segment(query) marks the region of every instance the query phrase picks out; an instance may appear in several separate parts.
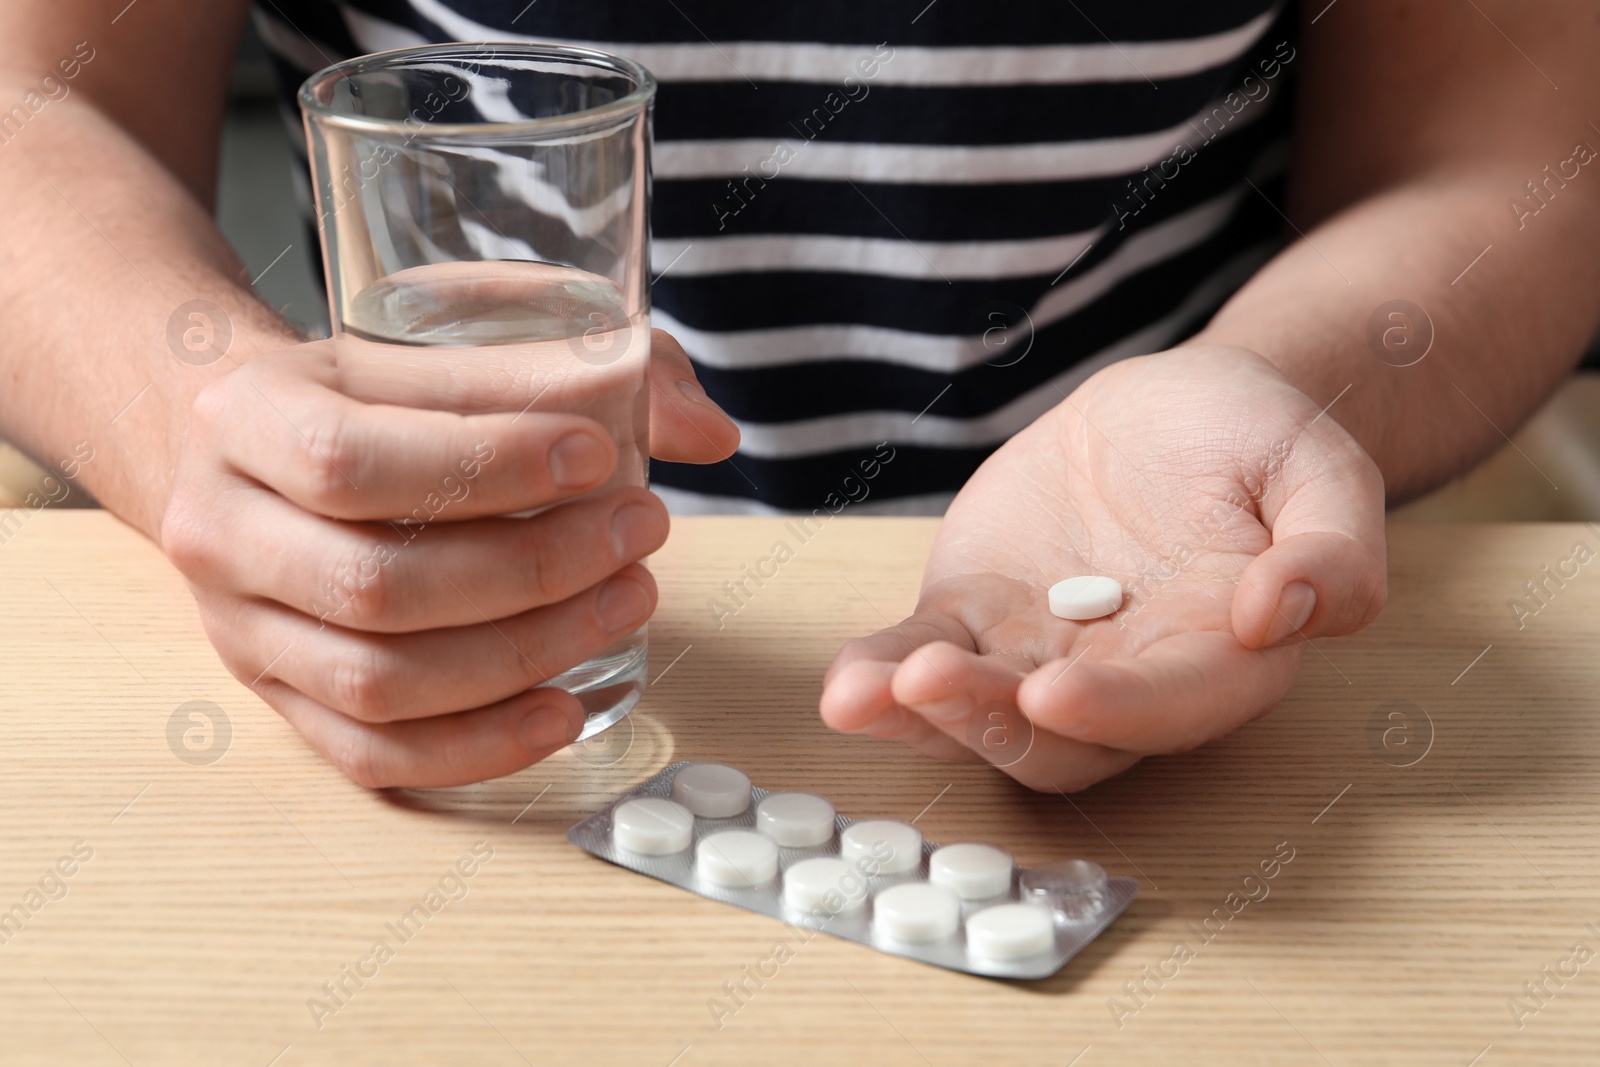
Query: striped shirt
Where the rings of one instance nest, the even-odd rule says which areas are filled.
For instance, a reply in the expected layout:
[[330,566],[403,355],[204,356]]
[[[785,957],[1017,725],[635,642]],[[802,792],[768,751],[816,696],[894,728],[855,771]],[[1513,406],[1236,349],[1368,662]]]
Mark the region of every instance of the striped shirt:
[[806,4],[655,0],[259,0],[255,18],[282,77],[285,105],[299,144],[293,90],[313,70],[349,56],[421,43],[460,40],[534,40],[586,44],[634,57],[658,77],[653,219],[653,321],[684,343],[707,390],[740,425],[743,443],[733,459],[705,467],[653,462],[651,482],[675,511],[939,512],[987,455],[1109,361],[1166,348],[1191,333],[1278,248],[1295,52],[1295,5],[1284,0],[1081,0],[1068,4],[1030,0],[812,0]]

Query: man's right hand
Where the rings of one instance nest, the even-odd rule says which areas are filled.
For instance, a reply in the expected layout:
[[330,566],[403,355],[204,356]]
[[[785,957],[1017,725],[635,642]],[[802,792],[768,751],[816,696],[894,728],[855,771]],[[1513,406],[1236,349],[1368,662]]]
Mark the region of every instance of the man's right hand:
[[[367,787],[456,785],[512,773],[574,741],[584,720],[576,698],[542,684],[643,625],[655,606],[657,589],[639,560],[664,544],[669,522],[661,501],[641,487],[606,488],[617,467],[617,448],[606,426],[579,415],[520,409],[541,387],[514,358],[486,359],[483,350],[419,350],[399,361],[394,350],[347,340],[315,342],[256,357],[207,387],[196,399],[161,529],[161,545],[188,579],[209,636],[232,673],[254,689],[345,774]],[[738,430],[700,391],[682,348],[656,330],[650,378],[655,456],[688,463],[724,459],[737,446]],[[391,522],[420,512],[427,524]],[[531,519],[500,517],[542,507]]]

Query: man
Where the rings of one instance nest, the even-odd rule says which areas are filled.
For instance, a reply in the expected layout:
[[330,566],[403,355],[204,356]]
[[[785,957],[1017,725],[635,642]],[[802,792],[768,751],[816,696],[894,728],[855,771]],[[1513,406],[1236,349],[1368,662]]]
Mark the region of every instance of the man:
[[[1291,686],[1306,639],[1355,631],[1384,601],[1383,506],[1448,479],[1499,443],[1563,378],[1600,319],[1600,180],[1594,176],[1600,12],[1592,5],[1346,0],[1304,12],[1263,2],[931,5],[659,5],[650,0],[363,0],[358,4],[264,3],[261,26],[295,76],[344,53],[458,36],[585,40],[642,58],[663,81],[658,118],[657,309],[694,355],[658,332],[652,379],[656,480],[680,508],[811,509],[882,443],[891,450],[863,507],[937,509],[955,490],[912,618],[845,647],[827,674],[820,712],[833,728],[904,740],[935,756],[970,757],[995,709],[1021,708],[1035,740],[1008,773],[1036,789],[1078,789],[1152,754],[1193,747],[1268,711]],[[577,729],[576,702],[538,684],[522,646],[552,670],[580,662],[650,613],[655,589],[637,561],[665,539],[665,509],[643,491],[588,497],[525,522],[491,517],[569,499],[604,481],[613,458],[602,435],[579,418],[454,414],[482,387],[465,364],[452,389],[382,374],[337,343],[306,344],[255,299],[209,217],[228,57],[246,14],[244,0],[14,0],[0,16],[0,133],[0,190],[4,196],[0,433],[50,462],[93,442],[80,482],[162,546],[189,578],[211,638],[228,666],[352,778],[369,786],[454,784],[511,772],[559,748]],[[382,541],[377,519],[407,510],[442,464],[481,438],[497,450],[455,522],[395,562],[326,628],[303,610],[323,580]],[[165,340],[172,312],[198,299],[224,309],[233,334],[226,358],[203,368],[175,360]],[[1132,594],[1119,616],[1086,626],[1052,618],[1043,591],[1061,577],[1117,576]],[[1297,83],[1287,194],[1276,142]],[[1257,246],[1286,219],[1292,240],[1273,255]]]

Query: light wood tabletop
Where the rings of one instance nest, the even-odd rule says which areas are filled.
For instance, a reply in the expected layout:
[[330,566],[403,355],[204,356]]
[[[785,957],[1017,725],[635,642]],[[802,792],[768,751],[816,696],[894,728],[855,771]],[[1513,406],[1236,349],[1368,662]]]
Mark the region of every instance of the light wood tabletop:
[[[838,517],[803,544],[777,519],[683,519],[652,564],[663,592],[651,633],[653,687],[608,748],[569,752],[512,777],[469,788],[378,794],[350,785],[218,662],[182,581],[154,547],[102,512],[42,512],[5,534],[0,559],[0,1056],[4,1064],[626,1064],[650,1067],[769,1063],[1502,1065],[1596,1063],[1600,1037],[1600,561],[1573,562],[1576,542],[1600,550],[1600,534],[1586,526],[1392,526],[1391,604],[1373,628],[1307,654],[1300,684],[1273,715],[1192,754],[1154,760],[1072,798],[1028,792],[986,766],[937,763],[896,745],[831,734],[815,715],[821,674],[838,644],[910,609],[934,522]],[[1051,980],[1009,983],[940,970],[818,935],[734,1003],[724,989],[769,961],[784,926],[593,859],[564,839],[570,825],[677,758],[712,758],[743,766],[758,785],[823,792],[846,814],[913,818],[931,841],[990,840],[1028,864],[1081,855],[1140,882],[1140,897],[1108,931]],[[780,540],[795,554],[720,630],[706,602]],[[402,939],[397,922],[433,892],[436,907]],[[209,732],[190,701],[223,711]]]

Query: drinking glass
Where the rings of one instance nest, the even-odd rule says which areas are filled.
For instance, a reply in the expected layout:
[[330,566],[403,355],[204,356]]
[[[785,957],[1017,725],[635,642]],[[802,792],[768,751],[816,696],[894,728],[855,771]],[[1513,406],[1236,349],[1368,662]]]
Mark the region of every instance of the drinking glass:
[[[607,488],[647,485],[649,324],[648,223],[653,76],[634,62],[591,49],[535,44],[469,43],[411,48],[370,55],[327,68],[308,80],[298,94],[306,128],[334,335],[393,347],[398,366],[416,362],[424,349],[469,348],[526,387],[505,399],[504,411],[578,413],[602,423],[614,435],[620,460]],[[617,722],[637,704],[645,683],[647,636],[643,627],[589,661],[548,680],[578,697],[589,716],[581,740]]]

